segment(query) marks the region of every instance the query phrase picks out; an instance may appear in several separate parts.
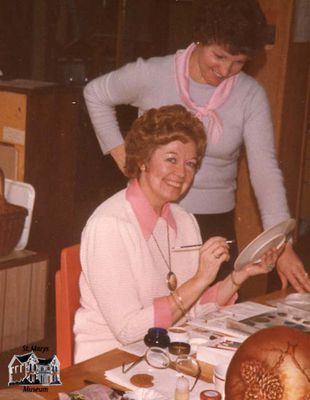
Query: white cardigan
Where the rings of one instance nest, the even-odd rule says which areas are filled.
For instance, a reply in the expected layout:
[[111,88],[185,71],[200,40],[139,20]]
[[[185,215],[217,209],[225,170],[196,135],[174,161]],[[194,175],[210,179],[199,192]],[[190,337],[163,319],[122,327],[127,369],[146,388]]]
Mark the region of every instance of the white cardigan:
[[[82,273],[80,279],[81,305],[76,314],[74,326],[75,340],[75,362],[81,361],[117,347],[121,344],[127,344],[142,339],[150,327],[154,326],[154,299],[170,295],[166,284],[167,266],[163,260],[153,239],[145,240],[138,221],[129,201],[126,200],[126,190],[122,190],[100,205],[89,219],[82,235],[81,252]],[[169,228],[171,247],[201,242],[200,232],[194,217],[176,204],[172,204],[171,209],[177,225],[177,234],[173,229]],[[198,252],[193,250],[188,252],[172,252],[172,269],[176,274],[179,286],[194,275],[198,265]],[[153,233],[164,252],[167,248],[166,222],[163,218],[159,218]],[[207,290],[204,299],[212,302],[216,302],[217,284]],[[163,327],[168,327],[172,323],[169,317]],[[197,304],[190,312],[195,313],[194,309],[202,306]]]

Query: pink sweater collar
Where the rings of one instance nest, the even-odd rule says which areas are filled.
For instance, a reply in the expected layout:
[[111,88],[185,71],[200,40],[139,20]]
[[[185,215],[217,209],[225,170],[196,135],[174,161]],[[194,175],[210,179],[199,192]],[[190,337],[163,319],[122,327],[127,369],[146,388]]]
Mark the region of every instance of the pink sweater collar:
[[[137,218],[145,239],[148,240],[150,237],[155,227],[159,217],[155,212],[149,203],[141,188],[137,179],[135,179],[130,181],[128,187],[126,191],[126,198],[130,203]],[[171,208],[168,202],[163,208],[162,212],[160,217],[164,218],[170,227],[176,231],[177,229],[176,222],[172,213]]]
[[179,50],[175,56],[175,71],[177,87],[181,98],[184,104],[195,113],[195,116],[202,120],[203,116],[208,116],[209,120],[207,129],[207,133],[213,143],[217,143],[223,131],[222,122],[216,110],[220,106],[225,102],[229,95],[239,74],[233,76],[224,80],[216,89],[210,99],[205,105],[201,106],[196,105],[189,95],[189,65],[190,57],[197,44],[193,43],[184,50]]

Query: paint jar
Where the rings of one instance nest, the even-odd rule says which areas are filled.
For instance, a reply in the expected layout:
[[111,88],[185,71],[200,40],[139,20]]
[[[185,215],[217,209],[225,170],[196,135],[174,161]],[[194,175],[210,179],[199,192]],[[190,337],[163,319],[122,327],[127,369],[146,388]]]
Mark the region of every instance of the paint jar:
[[146,346],[150,347],[154,347],[167,348],[170,342],[170,340],[166,329],[157,327],[154,327],[149,329],[147,334],[144,337],[144,342]]

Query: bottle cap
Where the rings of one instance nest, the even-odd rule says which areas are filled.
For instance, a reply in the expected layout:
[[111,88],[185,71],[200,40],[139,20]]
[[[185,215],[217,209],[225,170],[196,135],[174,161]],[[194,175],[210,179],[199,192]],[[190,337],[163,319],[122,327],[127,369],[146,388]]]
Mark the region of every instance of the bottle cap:
[[169,353],[174,355],[178,355],[189,354],[190,352],[190,346],[188,343],[184,342],[171,342],[168,346]]
[[218,391],[214,390],[206,390],[200,393],[200,400],[221,400],[222,396],[221,395]]

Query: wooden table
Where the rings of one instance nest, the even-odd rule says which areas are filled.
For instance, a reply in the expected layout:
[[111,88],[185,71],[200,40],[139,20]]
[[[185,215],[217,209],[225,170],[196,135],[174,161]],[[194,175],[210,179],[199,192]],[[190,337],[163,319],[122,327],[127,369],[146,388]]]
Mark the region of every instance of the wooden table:
[[[58,399],[58,394],[60,391],[64,392],[68,392],[79,389],[85,386],[84,379],[87,379],[99,383],[111,385],[109,382],[104,379],[103,374],[105,370],[111,369],[119,366],[124,362],[128,363],[136,359],[137,357],[131,354],[125,352],[118,349],[113,350],[86,361],[61,370],[61,375],[62,386],[48,386],[48,392],[43,393],[41,392],[36,393],[47,399],[53,400]],[[268,300],[282,298],[288,295],[293,290],[289,289],[290,290],[279,291],[257,298],[254,300],[260,303],[264,303]],[[212,378],[212,366],[202,363],[202,379],[210,382]],[[116,384],[115,388],[119,388]]]

